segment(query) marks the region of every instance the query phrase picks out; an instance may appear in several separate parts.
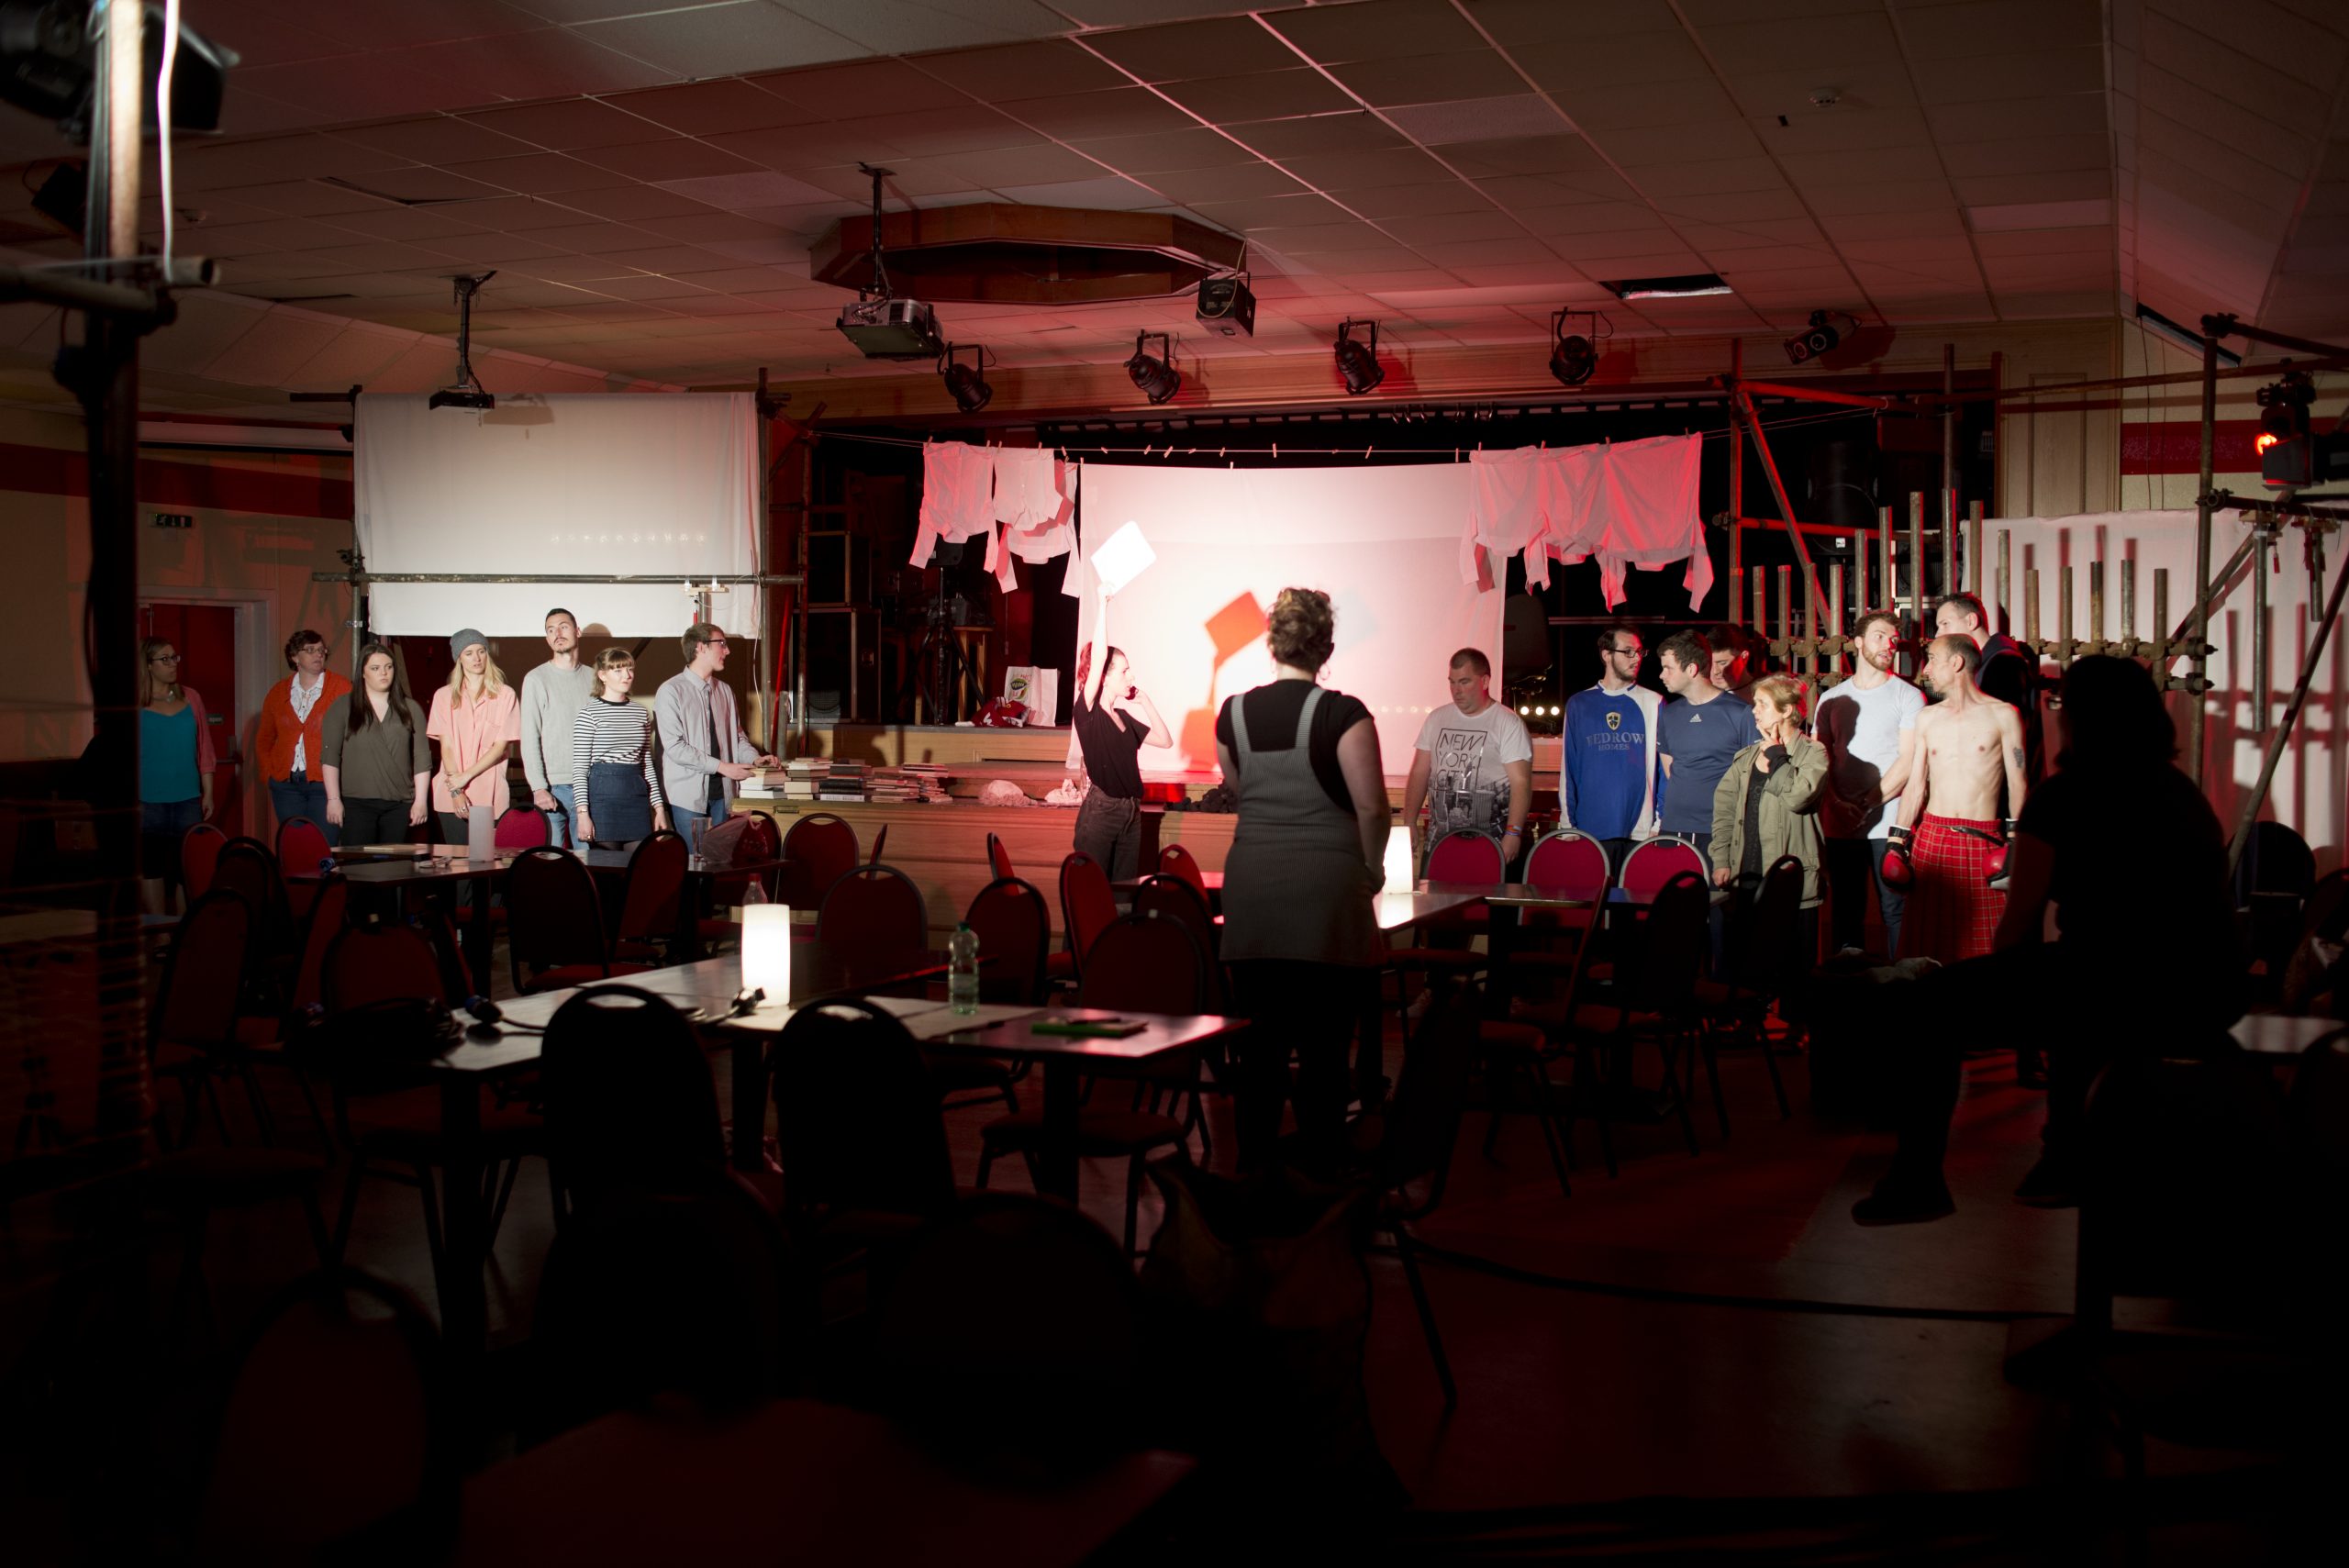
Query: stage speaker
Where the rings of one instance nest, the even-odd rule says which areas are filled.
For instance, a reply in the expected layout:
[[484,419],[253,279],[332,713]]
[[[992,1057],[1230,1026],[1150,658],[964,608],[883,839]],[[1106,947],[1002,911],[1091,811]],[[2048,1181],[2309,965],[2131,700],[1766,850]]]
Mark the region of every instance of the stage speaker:
[[1529,592],[1510,596],[1504,605],[1502,669],[1511,680],[1541,674],[1548,671],[1553,660],[1547,609],[1541,599]]
[[1198,321],[1221,335],[1229,337],[1245,334],[1252,336],[1256,303],[1245,280],[1237,276],[1208,279],[1197,284],[1195,315]]

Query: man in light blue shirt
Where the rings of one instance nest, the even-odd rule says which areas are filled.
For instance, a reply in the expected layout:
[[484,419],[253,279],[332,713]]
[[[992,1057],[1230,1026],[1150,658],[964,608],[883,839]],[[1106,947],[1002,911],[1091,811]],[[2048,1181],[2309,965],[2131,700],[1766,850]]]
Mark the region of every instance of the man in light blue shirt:
[[655,695],[655,717],[662,752],[662,784],[677,829],[692,852],[698,852],[703,833],[726,817],[734,783],[749,778],[753,768],[779,767],[778,758],[760,752],[742,729],[733,694],[717,676],[722,672],[730,648],[723,630],[711,623],[695,623],[682,637],[687,667],[662,684]]

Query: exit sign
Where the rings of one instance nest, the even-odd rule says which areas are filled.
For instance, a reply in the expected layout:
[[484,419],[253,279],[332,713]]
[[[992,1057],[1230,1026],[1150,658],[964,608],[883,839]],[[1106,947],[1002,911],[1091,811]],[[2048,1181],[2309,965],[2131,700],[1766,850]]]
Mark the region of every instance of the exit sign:
[[152,516],[152,526],[159,528],[174,529],[192,529],[194,523],[193,515],[159,513]]

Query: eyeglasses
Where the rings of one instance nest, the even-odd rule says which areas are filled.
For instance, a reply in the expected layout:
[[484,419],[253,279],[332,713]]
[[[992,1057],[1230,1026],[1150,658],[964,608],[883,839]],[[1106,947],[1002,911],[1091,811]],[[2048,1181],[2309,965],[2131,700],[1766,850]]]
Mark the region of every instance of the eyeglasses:
[[729,646],[728,640],[723,637],[707,639],[703,645],[710,647],[724,648]]
[[1642,653],[1643,650],[1637,646],[1628,648],[1609,648],[1604,651],[1610,655],[1637,657]]

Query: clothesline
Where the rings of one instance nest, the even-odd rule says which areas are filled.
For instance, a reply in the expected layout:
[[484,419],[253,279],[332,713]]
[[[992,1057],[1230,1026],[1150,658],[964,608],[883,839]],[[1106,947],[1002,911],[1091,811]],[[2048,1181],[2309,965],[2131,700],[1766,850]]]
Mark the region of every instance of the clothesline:
[[[1302,447],[1275,442],[1264,447],[1231,447],[1228,442],[1208,446],[1150,442],[1140,447],[1129,446],[1061,444],[1035,449],[1002,448],[1007,450],[1037,450],[1052,451],[1063,461],[1081,461],[1085,454],[1186,456],[1270,455],[1277,459],[1285,449],[1290,455],[1367,458],[1374,455],[1444,457],[1459,462],[1482,447],[1398,447],[1370,443],[1361,447]],[[1874,417],[1874,410],[1842,408],[1761,421],[1766,429],[1787,428],[1835,420]],[[936,444],[933,439],[888,436],[852,431],[818,430],[820,438],[914,449]],[[1731,438],[1738,432],[1726,429],[1688,432],[1704,440]]]

